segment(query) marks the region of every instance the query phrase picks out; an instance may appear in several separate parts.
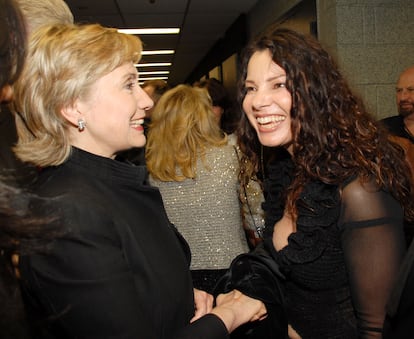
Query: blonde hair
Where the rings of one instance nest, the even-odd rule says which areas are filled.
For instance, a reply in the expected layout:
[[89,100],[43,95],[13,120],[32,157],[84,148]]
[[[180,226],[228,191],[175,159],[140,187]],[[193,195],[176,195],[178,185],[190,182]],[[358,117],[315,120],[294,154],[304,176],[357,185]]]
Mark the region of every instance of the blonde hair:
[[29,35],[42,26],[50,24],[55,24],[59,23],[64,24],[72,24],[74,21],[73,15],[68,6],[63,0],[16,0],[23,14]]
[[212,103],[207,91],[201,88],[194,88],[188,85],[179,85],[164,94],[159,100],[151,117],[146,150],[146,160],[148,170],[153,178],[163,181],[182,181],[188,178],[195,178],[197,157],[204,157],[206,148],[210,146],[221,146],[227,143],[227,138],[218,125],[212,110]]
[[125,63],[131,62],[135,63],[139,61],[142,49],[141,41],[137,37],[120,33],[115,29],[103,27],[97,24],[89,25],[59,25],[41,27],[31,36],[26,64],[20,78],[15,87],[14,110],[17,114],[16,122],[19,138],[15,151],[18,157],[22,160],[40,166],[58,165],[64,162],[69,155],[71,147],[69,139],[69,123],[62,117],[61,110],[66,107],[71,107],[78,98],[87,98],[91,88],[99,79]]

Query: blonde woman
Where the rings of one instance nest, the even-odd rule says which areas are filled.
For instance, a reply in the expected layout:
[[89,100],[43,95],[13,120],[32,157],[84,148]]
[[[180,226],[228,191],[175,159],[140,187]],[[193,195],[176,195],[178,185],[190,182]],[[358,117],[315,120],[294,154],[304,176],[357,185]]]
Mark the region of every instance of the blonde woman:
[[33,188],[34,192],[50,199],[51,207],[37,210],[54,217],[62,236],[56,239],[51,250],[43,254],[21,256],[19,265],[22,281],[22,289],[30,311],[47,325],[45,331],[35,333],[35,337],[82,338],[226,338],[233,329],[242,323],[260,318],[265,311],[262,303],[234,291],[220,297],[217,301],[218,306],[212,310],[212,297],[199,291],[194,294],[188,267],[189,248],[169,221],[163,207],[159,191],[145,184],[146,175],[145,168],[114,160],[117,153],[132,147],[143,147],[146,141],[143,126],[145,111],[152,107],[153,102],[138,84],[138,74],[134,64],[140,59],[142,44],[138,38],[96,25],[55,25],[39,28],[31,38],[26,66],[16,87],[15,108],[19,114],[18,127],[19,141],[15,151],[20,158],[41,168],[40,175]]
[[227,137],[221,130],[213,113],[211,100],[206,89],[193,87],[186,85],[179,85],[165,93],[158,102],[152,115],[152,122],[149,129],[146,158],[151,183],[160,189],[164,202],[168,217],[188,242],[192,253],[191,269],[195,286],[211,292],[217,281],[229,266],[231,262],[237,255],[248,251],[248,245],[242,224],[238,194],[238,180],[239,166],[235,147],[227,143]]
[[[14,116],[6,103],[2,103],[0,108],[1,112],[0,117],[0,173],[5,180],[14,185],[18,185],[23,188],[35,178],[37,174],[37,169],[33,166],[23,163],[17,159],[12,149],[15,145],[17,141],[17,136]],[[21,9],[25,27],[25,33],[28,37],[38,28],[44,25],[53,23],[72,24],[74,20],[73,16],[68,6],[64,0],[16,0],[16,5]],[[13,98],[10,96],[7,101],[9,101]],[[24,45],[19,48],[23,49]],[[1,20],[5,20],[3,16]]]

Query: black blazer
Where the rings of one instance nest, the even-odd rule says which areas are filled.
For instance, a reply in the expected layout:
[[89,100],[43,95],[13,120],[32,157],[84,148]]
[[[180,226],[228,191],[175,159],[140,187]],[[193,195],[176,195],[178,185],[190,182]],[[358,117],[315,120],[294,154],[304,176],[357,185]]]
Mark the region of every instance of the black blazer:
[[188,325],[194,313],[193,289],[189,267],[190,256],[188,246],[168,219],[158,190],[145,184],[146,172],[144,168],[97,156],[74,148],[71,157],[62,165],[42,170],[35,191],[39,195],[52,198],[52,203],[43,213],[52,217],[62,233],[56,240],[48,253],[20,257],[23,294],[33,320],[42,320],[44,326],[35,327],[45,329],[54,338],[99,338],[152,339],[191,338],[226,338],[228,334],[222,322],[215,316],[205,317],[194,325]]

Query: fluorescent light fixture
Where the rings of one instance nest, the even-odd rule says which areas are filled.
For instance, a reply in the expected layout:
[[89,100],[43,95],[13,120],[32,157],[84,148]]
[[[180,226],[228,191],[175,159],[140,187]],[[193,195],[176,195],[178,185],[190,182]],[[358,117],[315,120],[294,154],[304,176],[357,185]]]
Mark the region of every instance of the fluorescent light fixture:
[[171,72],[169,71],[141,71],[143,72],[139,72],[140,76],[145,75],[157,75],[168,74]]
[[145,51],[145,50],[140,54],[145,55],[162,55],[173,54],[176,52],[173,50],[151,50]]
[[118,32],[128,34],[138,35],[151,34],[179,34],[180,30],[180,28],[150,28],[148,29],[118,29]]
[[167,77],[145,77],[143,78],[139,77],[139,81],[154,80],[163,79],[161,80],[166,80],[169,78]]
[[155,67],[166,66],[170,66],[173,64],[169,62],[164,62],[166,63],[147,63],[139,64],[135,64],[135,67]]

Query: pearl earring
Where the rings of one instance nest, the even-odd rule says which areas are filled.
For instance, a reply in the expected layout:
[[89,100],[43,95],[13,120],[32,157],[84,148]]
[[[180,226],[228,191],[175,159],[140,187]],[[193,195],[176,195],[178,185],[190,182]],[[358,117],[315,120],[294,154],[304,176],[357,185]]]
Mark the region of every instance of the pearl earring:
[[79,118],[78,121],[78,128],[79,132],[82,132],[85,128],[86,124],[84,120],[81,118]]

